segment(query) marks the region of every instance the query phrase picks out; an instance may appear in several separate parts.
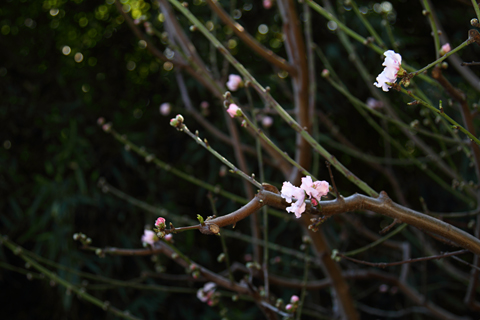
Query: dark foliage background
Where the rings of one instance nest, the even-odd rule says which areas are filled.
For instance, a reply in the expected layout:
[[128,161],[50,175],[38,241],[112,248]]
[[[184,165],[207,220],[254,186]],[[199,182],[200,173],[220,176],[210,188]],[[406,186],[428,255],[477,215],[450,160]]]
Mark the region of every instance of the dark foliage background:
[[[51,0],[6,0],[0,7],[0,212],[0,233],[38,255],[76,271],[82,271],[122,280],[136,279],[144,270],[153,271],[158,263],[171,274],[184,274],[184,270],[162,257],[154,264],[149,257],[112,257],[100,258],[89,252],[82,251],[72,237],[75,232],[83,232],[93,239],[95,246],[141,248],[140,237],[146,224],[151,225],[156,217],[101,191],[96,185],[100,176],[120,190],[147,203],[193,218],[199,213],[207,216],[211,211],[206,191],[157,168],[131,153],[95,124],[101,116],[112,122],[115,129],[176,168],[244,197],[242,185],[234,176],[219,177],[220,162],[168,125],[169,119],[157,111],[162,102],[173,103],[172,115],[183,111],[183,103],[172,72],[164,70],[162,63],[143,49],[116,9],[113,1]],[[28,280],[23,272],[24,262],[0,246],[0,285],[0,319],[70,319],[115,318],[102,310],[67,293],[65,289],[43,279]],[[175,294],[113,286],[89,292],[115,306],[147,319],[220,319],[218,312],[200,302],[193,294]],[[432,61],[434,54],[430,30],[419,1],[392,1],[397,17],[391,21],[405,60],[415,66],[421,67]],[[356,115],[350,104],[319,79],[317,100],[325,112],[341,126],[348,126],[353,134],[346,133],[360,148],[374,153],[382,142],[363,120],[351,121]],[[347,57],[336,36],[325,28],[326,21],[315,13],[314,37],[349,87],[358,88],[354,93],[364,100],[369,97],[359,77],[352,72]],[[411,201],[419,207],[418,196],[424,197],[433,210],[463,210],[469,208],[431,185],[430,179],[417,175],[416,169],[405,168],[400,178]],[[474,9],[460,1],[435,1],[437,12],[454,47],[465,40]],[[176,244],[186,255],[217,272],[224,267],[215,262],[221,248],[219,241],[193,232],[176,235]],[[258,1],[238,2],[242,15],[239,20],[246,29],[268,46],[274,35],[261,36],[256,30],[262,22],[281,33],[281,22],[275,8],[267,12]],[[270,67],[240,43],[232,50],[261,83],[267,83],[286,109],[291,108],[291,101],[282,96],[281,80]],[[222,104],[192,79],[186,81],[194,106],[208,100],[211,112],[207,119],[224,131]],[[271,241],[298,247],[301,243],[301,229],[289,222],[273,220]],[[284,150],[294,150],[294,135],[276,118],[275,125],[268,131]],[[228,305],[231,320],[262,317],[252,303],[240,302]],[[249,243],[227,238],[227,243],[236,261],[245,262],[244,255],[252,251]],[[381,70],[376,55],[358,44],[359,55],[368,63],[368,70]],[[232,149],[206,133],[200,132],[227,158],[234,159]],[[156,5],[147,2],[143,10],[158,29],[162,30]],[[355,173],[366,168],[347,155],[331,151]],[[379,191],[387,186],[376,173],[362,173],[362,177]],[[193,38],[200,54],[208,60],[209,44],[199,35]],[[286,263],[275,267],[279,273],[301,275],[302,269]],[[58,269],[58,275],[76,285],[85,280],[74,273]],[[219,212],[226,213],[239,206],[231,201],[219,198],[217,204]],[[277,171],[267,169],[267,181],[280,187],[283,177]],[[195,0],[194,12],[207,19],[212,18],[208,7]],[[350,11],[344,11],[350,28],[366,33]],[[479,48],[471,46],[461,53],[465,61],[476,60]],[[381,31],[381,17],[370,10],[367,18]],[[347,194],[357,191],[339,177],[338,186]],[[174,281],[149,279],[146,283],[183,286]],[[338,238],[342,229],[331,222],[329,236]],[[397,297],[389,301],[362,301],[382,305],[400,303]],[[216,31],[221,40],[232,37],[220,26]],[[449,199],[447,207],[436,207],[438,198]],[[248,233],[248,222],[237,225],[237,230]],[[201,129],[191,118],[187,123],[192,130]],[[281,294],[285,300],[295,292],[285,289]],[[359,1],[361,5],[371,8],[375,2]],[[67,56],[61,52],[66,45],[72,51]],[[250,157],[252,171],[256,171],[256,160]],[[81,63],[74,60],[77,53],[84,55]],[[371,223],[377,227],[383,223],[379,217]],[[450,287],[442,278],[438,280],[442,288]],[[452,70],[450,78],[454,82],[460,80]],[[281,45],[275,51],[286,57]],[[192,292],[200,286],[189,282]],[[243,137],[245,142],[252,143],[251,137]],[[326,171],[322,168],[322,178],[327,179]],[[240,101],[247,98],[239,94]]]

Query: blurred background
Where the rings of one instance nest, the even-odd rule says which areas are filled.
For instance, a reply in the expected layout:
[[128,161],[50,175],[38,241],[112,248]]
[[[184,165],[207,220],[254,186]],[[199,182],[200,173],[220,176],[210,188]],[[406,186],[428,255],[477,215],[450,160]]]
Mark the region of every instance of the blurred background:
[[[151,55],[128,26],[112,0],[100,1],[65,0],[5,0],[0,7],[0,213],[0,233],[19,245],[46,259],[45,266],[67,281],[85,288],[92,295],[134,315],[147,319],[221,319],[219,309],[210,308],[195,297],[196,288],[202,286],[192,281],[147,277],[141,283],[188,288],[186,293],[136,289],[134,285],[143,272],[160,272],[185,276],[185,271],[164,257],[98,257],[92,252],[82,250],[72,237],[75,232],[83,232],[99,247],[142,248],[141,236],[145,227],[151,227],[158,214],[143,210],[98,188],[97,182],[102,176],[112,186],[145,203],[194,220],[197,214],[206,216],[212,213],[207,191],[158,168],[131,152],[96,124],[102,116],[121,134],[176,169],[245,198],[242,182],[223,168],[220,162],[184,135],[169,126],[169,120],[178,113],[184,114],[188,126],[229,159],[235,159],[232,148],[207,132],[186,113],[175,78],[175,69]],[[0,249],[0,319],[114,319],[112,315],[66,291],[64,287],[43,278],[2,245]],[[434,53],[428,22],[422,15],[420,1],[391,1],[389,13],[375,12],[373,1],[358,1],[370,22],[380,31],[385,20],[391,25],[404,60],[417,68],[433,61]],[[217,36],[252,73],[262,85],[270,85],[272,94],[287,110],[293,107],[285,91],[290,85],[288,76],[271,67],[249,50],[215,16],[203,1],[189,1],[192,11],[214,27]],[[363,119],[353,121],[357,116],[344,98],[319,78],[317,100],[323,111],[341,127],[350,129],[345,133],[359,148],[373,152],[383,143]],[[234,17],[265,46],[284,57],[281,20],[276,7],[266,9],[260,1],[237,1],[232,10]],[[335,26],[328,26],[325,19],[314,13],[313,36],[344,82],[365,102],[369,96],[368,90],[362,89],[361,80],[352,70],[346,53],[335,35]],[[424,197],[432,210],[468,210],[469,206],[434,186],[414,168],[402,167],[398,176],[415,208],[420,209],[419,196]],[[468,1],[435,1],[436,11],[454,48],[465,40],[474,12]],[[215,260],[222,251],[219,239],[192,232],[175,235],[175,245],[189,257],[217,272],[225,268]],[[186,74],[186,83],[192,104],[223,132],[227,132],[222,102]],[[148,20],[159,35],[164,31],[157,3],[140,0],[121,0],[122,4],[134,18],[143,19],[138,26],[145,32],[144,22]],[[287,220],[271,220],[271,242],[297,248],[301,245],[301,228]],[[329,148],[341,161],[376,189],[390,188],[383,178],[348,155]],[[277,116],[273,115],[273,125],[264,129],[281,148],[293,155],[294,135]],[[230,319],[262,318],[261,313],[253,303],[238,302],[228,305]],[[226,238],[233,260],[244,263],[251,259],[252,249],[249,242]],[[381,71],[381,61],[374,52],[356,43],[358,52],[373,75]],[[343,2],[333,4],[350,27],[366,35],[362,26]],[[199,34],[191,33],[191,39],[206,62],[212,57],[210,44]],[[271,268],[279,273],[301,277],[303,269],[292,263],[279,263]],[[90,281],[77,272],[85,272],[127,282],[126,286]],[[216,209],[222,214],[235,210],[240,204],[216,195]],[[347,227],[336,221],[328,221],[329,236],[338,240]],[[266,181],[280,187],[285,178],[277,171],[266,166]],[[472,45],[461,53],[463,61],[478,60],[479,47]],[[218,69],[223,79],[235,71],[218,56]],[[345,196],[358,191],[339,177],[337,182]],[[400,303],[402,299],[393,295],[379,297],[381,305]],[[151,39],[168,56],[167,45],[152,34]],[[445,72],[455,84],[462,83],[457,73],[449,69]],[[170,103],[172,110],[164,116],[158,111],[161,103]],[[249,235],[249,223],[241,222],[234,229]],[[298,292],[286,288],[276,294],[285,299]],[[377,217],[364,223],[379,227],[384,219]],[[256,159],[248,157],[251,172],[258,170]],[[254,140],[242,132],[242,142],[254,146]],[[439,287],[456,289],[439,276]],[[273,252],[272,258],[290,260],[288,256]],[[329,179],[322,164],[318,178]],[[237,99],[246,104],[246,94],[239,91]],[[468,163],[457,163],[469,175]],[[453,311],[462,313],[463,307],[452,304]],[[187,31],[189,25],[181,16],[180,21]],[[207,102],[209,111],[204,111],[200,105]],[[230,8],[231,2],[221,1],[225,8]],[[320,126],[319,132],[328,136],[328,132]],[[441,207],[436,207],[439,198],[444,199]],[[466,93],[472,92],[471,88],[462,86]],[[319,73],[324,66],[317,60]],[[328,291],[317,295],[328,298]]]

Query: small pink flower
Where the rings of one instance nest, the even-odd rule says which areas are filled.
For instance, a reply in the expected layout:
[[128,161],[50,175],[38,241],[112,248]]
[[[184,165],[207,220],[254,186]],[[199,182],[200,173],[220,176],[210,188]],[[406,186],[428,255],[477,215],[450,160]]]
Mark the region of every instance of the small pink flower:
[[155,225],[156,227],[160,229],[165,228],[165,222],[166,222],[165,218],[161,217],[160,217],[156,220]]
[[329,190],[329,186],[328,182],[324,181],[317,181],[313,182],[312,178],[309,176],[305,176],[307,177],[302,178],[302,182],[301,187],[311,199],[314,199],[318,201],[321,201],[321,197],[327,195]]
[[273,5],[273,0],[263,0],[263,7],[266,9],[270,9]]
[[162,103],[159,108],[160,114],[164,115],[165,116],[169,115],[171,111],[172,107],[170,103]]
[[370,108],[375,110],[376,109],[382,109],[383,107],[383,102],[375,99],[376,98],[369,97],[366,102],[366,105]]
[[389,85],[385,82],[395,83],[396,79],[399,71],[401,67],[401,63],[402,59],[401,55],[396,53],[392,50],[389,50],[385,52],[384,51],[385,59],[382,65],[385,66],[384,70],[377,76],[376,81],[374,85],[386,92],[392,87]]
[[227,110],[227,111],[232,118],[235,118],[233,117],[237,116],[241,115],[241,109],[235,104],[230,104]]
[[290,300],[291,303],[297,303],[299,301],[299,297],[295,295],[292,295],[291,299]]
[[273,122],[273,118],[269,116],[264,116],[266,117],[263,117],[262,121],[262,125],[266,128],[268,128],[272,126]]
[[112,124],[111,123],[107,123],[103,125],[102,128],[105,132],[110,132],[112,127]]
[[230,74],[229,77],[229,79],[226,85],[228,89],[232,91],[236,91],[240,88],[243,87],[243,82],[242,78],[238,75],[234,74]]
[[293,307],[293,305],[291,304],[287,304],[285,308],[287,311],[291,310]]
[[449,43],[444,44],[441,48],[440,53],[441,57],[442,56],[451,51],[451,48]]
[[146,244],[153,246],[154,242],[159,240],[154,231],[148,230],[144,230],[144,234],[142,236],[141,241]]
[[212,282],[207,282],[204,286],[204,287],[199,289],[197,292],[197,297],[200,301],[208,303],[210,306],[214,304],[212,299],[216,289],[216,284]]
[[164,239],[166,240],[164,241],[171,242],[173,239],[173,234],[169,233],[170,234],[165,235]]
[[148,22],[144,22],[144,25],[146,33],[150,35],[153,35],[154,31],[153,30],[152,25],[151,23],[147,21]]
[[286,208],[286,212],[293,212],[297,218],[300,218],[302,213],[304,212],[306,207],[305,200],[305,191],[302,189],[294,186],[289,182],[285,181],[283,184],[281,191],[281,197],[285,199],[288,203],[292,203],[293,197],[298,200],[290,206]]

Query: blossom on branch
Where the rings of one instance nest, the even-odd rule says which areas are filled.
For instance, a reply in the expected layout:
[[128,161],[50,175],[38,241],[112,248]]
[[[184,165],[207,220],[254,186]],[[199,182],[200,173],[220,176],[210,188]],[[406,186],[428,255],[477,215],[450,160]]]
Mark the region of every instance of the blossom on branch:
[[316,205],[315,201],[319,202],[321,199],[321,197],[327,195],[329,191],[329,183],[326,181],[317,181],[313,182],[311,177],[309,176],[305,176],[307,177],[302,178],[302,182],[301,187],[311,199],[313,204]]
[[382,65],[385,66],[384,70],[378,75],[374,84],[377,88],[382,88],[383,91],[388,92],[391,87],[387,82],[391,83],[395,83],[398,74],[403,73],[403,69],[401,69],[401,64],[402,58],[400,54],[396,53],[392,50],[389,50],[385,52],[384,51],[385,59]]
[[199,289],[197,292],[197,298],[201,301],[206,303],[210,306],[211,306],[215,305],[218,300],[216,297],[215,292],[216,288],[216,284],[212,282],[207,282],[204,286],[204,287]]
[[231,74],[230,73],[228,82],[226,84],[227,88],[232,91],[236,91],[240,88],[243,87],[243,82],[242,78],[238,75],[234,74]]
[[242,113],[240,108],[235,104],[230,104],[227,110],[227,111],[232,118],[236,117],[237,116],[241,116]]
[[157,218],[157,219],[155,223],[155,226],[160,229],[165,229],[166,225],[165,227],[165,222],[166,222],[165,218],[161,217]]
[[451,47],[449,43],[444,44],[441,48],[439,53],[442,56],[451,51]]
[[146,246],[147,244],[153,246],[155,242],[159,240],[155,233],[156,232],[154,232],[150,230],[144,230],[144,234],[143,234],[141,239],[142,243]]
[[313,182],[312,178],[310,176],[302,177],[302,183],[300,187],[296,187],[287,181],[284,182],[281,191],[281,197],[285,199],[287,203],[292,203],[293,199],[297,201],[290,206],[286,208],[286,212],[293,212],[297,218],[300,218],[303,212],[305,212],[306,207],[305,198],[308,194],[308,196],[314,206],[318,205],[321,199],[321,197],[327,195],[329,191],[329,183],[326,181],[317,181]]
[[292,199],[295,198],[297,201],[290,206],[286,208],[286,212],[293,212],[298,219],[305,210],[306,206],[305,202],[305,191],[298,187],[293,186],[291,183],[286,181],[283,184],[281,191],[281,195],[288,203],[292,203]]

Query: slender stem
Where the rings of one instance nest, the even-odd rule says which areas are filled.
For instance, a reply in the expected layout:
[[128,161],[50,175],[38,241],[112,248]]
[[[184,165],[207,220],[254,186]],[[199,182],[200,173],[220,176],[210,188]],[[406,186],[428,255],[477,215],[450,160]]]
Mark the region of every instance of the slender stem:
[[361,248],[356,249],[342,254],[344,256],[352,256],[357,254],[368,250],[382,243],[395,235],[400,232],[408,226],[406,223],[404,223],[398,227],[393,231],[381,238]]
[[240,197],[235,194],[226,191],[217,186],[212,185],[207,183],[202,180],[198,179],[183,172],[160,160],[153,155],[149,153],[143,148],[139,147],[129,140],[128,140],[126,136],[120,134],[111,128],[107,131],[114,136],[116,140],[124,144],[126,149],[133,151],[144,158],[146,162],[151,162],[164,170],[173,174],[191,183],[199,186],[227,198],[239,203],[245,203],[248,201],[244,198]]
[[435,260],[462,254],[469,253],[469,251],[467,250],[458,250],[460,251],[450,252],[433,256],[418,258],[401,261],[397,262],[387,263],[373,263],[361,260],[355,259],[349,257],[344,254],[339,253],[337,254],[338,256],[357,263],[371,266],[384,268],[390,266],[394,266],[418,262],[423,261]]
[[196,143],[200,145],[206,149],[211,153],[218,159],[223,163],[229,167],[232,171],[240,176],[257,187],[257,188],[261,188],[262,186],[260,182],[256,181],[253,177],[248,175],[239,169],[224,157],[222,156],[207,143],[203,141],[196,135],[191,132],[185,124],[183,124],[177,129],[184,132],[188,135],[193,139],[194,139]]
[[383,41],[367,19],[366,19],[365,15],[361,13],[355,1],[351,0],[350,3],[354,11],[357,16],[362,22],[369,32],[374,38],[375,40],[383,50],[386,50],[386,47]]
[[406,89],[402,88],[401,87],[401,91],[405,94],[408,95],[414,99],[420,104],[426,107],[437,114],[444,118],[452,124],[455,128],[459,130],[465,134],[469,137],[471,141],[475,142],[476,144],[480,146],[480,140],[471,133],[457,122],[454,120],[444,112],[444,110],[442,106],[442,101],[439,102],[439,107],[437,108],[420,99],[420,98],[414,95],[411,91],[407,91]]
[[[296,314],[296,320],[300,320],[305,299],[307,291],[308,276],[309,270],[310,262],[308,258],[306,258],[304,264],[304,273],[303,277],[301,294],[300,298],[298,302],[298,308]],[[309,244],[310,238],[308,242],[309,243],[304,243],[305,247],[305,254],[307,254],[310,246]]]
[[440,51],[440,44],[438,32],[434,17],[430,7],[429,0],[422,0],[422,2],[429,20],[432,31],[433,36],[436,55],[437,60],[440,56],[439,49]]
[[20,257],[38,271],[46,276],[51,280],[62,285],[68,290],[75,292],[78,296],[87,301],[101,308],[106,311],[110,312],[117,316],[122,318],[134,320],[140,319],[127,313],[113,307],[106,301],[102,301],[87,293],[84,288],[80,288],[65,280],[41,265],[35,260],[29,257],[23,252],[27,251],[1,235],[0,236],[1,240],[12,252]]
[[478,20],[480,21],[480,9],[476,0],[471,0],[473,6]]
[[248,126],[254,130],[257,134],[257,136],[261,138],[263,140],[275,150],[280,154],[293,166],[300,170],[304,175],[308,175],[310,176],[315,180],[317,180],[313,175],[301,166],[292,158],[285,152],[284,152],[272,141],[268,138],[262,130],[255,125],[251,119],[242,112],[242,116],[245,120]]
[[457,47],[449,52],[423,68],[419,70],[413,72],[415,76],[422,73],[427,70],[433,67],[443,61],[451,55],[459,51],[474,42],[469,38]]

